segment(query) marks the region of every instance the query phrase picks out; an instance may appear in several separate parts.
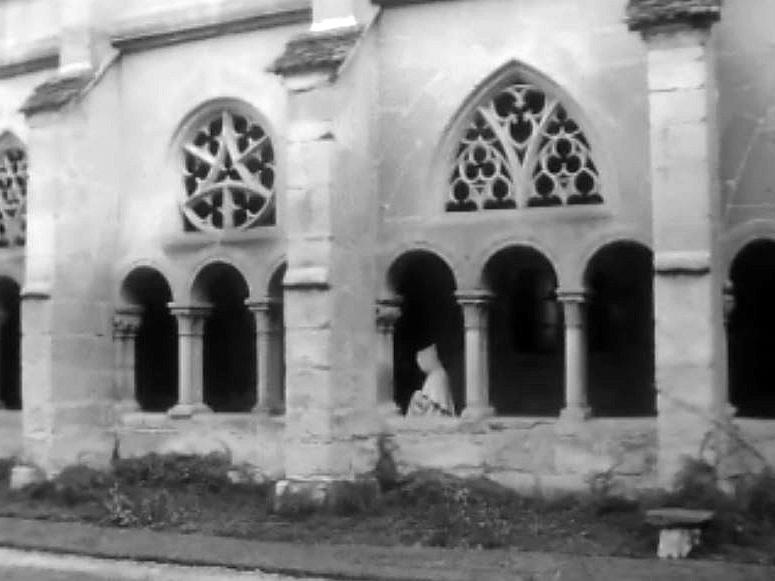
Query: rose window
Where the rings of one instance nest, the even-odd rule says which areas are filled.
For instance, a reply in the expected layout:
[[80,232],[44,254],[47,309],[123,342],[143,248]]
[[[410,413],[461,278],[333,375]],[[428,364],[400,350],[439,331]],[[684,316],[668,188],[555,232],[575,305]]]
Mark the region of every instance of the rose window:
[[262,127],[244,115],[227,110],[209,118],[183,147],[184,161],[184,180],[186,195],[183,208],[187,229],[206,231],[235,230],[245,230],[254,227],[275,224],[275,157],[271,140]]
[[464,130],[455,154],[446,207],[447,211],[469,211],[526,207],[596,204],[602,203],[599,172],[592,158],[589,143],[579,125],[559,102],[530,83],[518,79],[475,110],[471,120]]
[[20,148],[8,148],[0,152],[0,246],[21,245],[25,244],[26,216],[26,201],[28,176],[27,169],[27,158],[24,150]]

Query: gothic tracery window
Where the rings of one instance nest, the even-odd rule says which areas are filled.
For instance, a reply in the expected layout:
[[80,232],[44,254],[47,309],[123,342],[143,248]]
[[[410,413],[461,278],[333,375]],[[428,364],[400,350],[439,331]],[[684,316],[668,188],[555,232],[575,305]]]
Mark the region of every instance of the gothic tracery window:
[[589,143],[581,128],[559,101],[533,84],[522,79],[516,79],[475,110],[463,133],[454,155],[453,167],[449,179],[447,211],[469,211],[602,203],[599,173],[593,160]]
[[184,178],[186,197],[182,207],[187,229],[204,231],[243,230],[258,226],[274,225],[276,219],[275,210],[275,194],[276,170],[274,150],[269,136],[261,126],[247,115],[226,109],[208,117],[197,129],[183,146]]
[[0,148],[0,246],[23,245],[25,241],[26,221],[26,205],[28,174],[26,153],[22,147],[12,146],[4,149]]

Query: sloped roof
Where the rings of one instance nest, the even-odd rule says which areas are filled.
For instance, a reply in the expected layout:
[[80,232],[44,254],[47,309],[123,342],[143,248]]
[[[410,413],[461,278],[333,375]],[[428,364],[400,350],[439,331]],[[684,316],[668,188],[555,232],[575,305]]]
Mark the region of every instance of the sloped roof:
[[721,0],[629,0],[627,8],[627,22],[630,30],[641,30],[657,25],[684,22],[700,26],[705,26],[719,19],[721,14]]
[[47,80],[35,88],[33,92],[27,99],[21,108],[22,113],[29,115],[45,111],[56,111],[80,95],[94,78],[92,72],[70,76],[57,76]]
[[363,30],[361,26],[324,32],[309,32],[301,34],[288,42],[283,53],[272,65],[271,70],[279,74],[285,75],[318,70],[335,70],[343,63],[359,39]]

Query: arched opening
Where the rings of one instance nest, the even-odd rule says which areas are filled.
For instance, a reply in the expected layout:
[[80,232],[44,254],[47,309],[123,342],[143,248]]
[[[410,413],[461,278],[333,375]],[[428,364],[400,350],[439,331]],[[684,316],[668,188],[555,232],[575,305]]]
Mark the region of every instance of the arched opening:
[[178,369],[177,328],[175,319],[169,311],[168,305],[172,298],[171,290],[164,276],[152,268],[142,267],[130,272],[122,286],[122,298],[127,303],[141,308],[141,321],[135,341],[135,395],[138,404],[143,411],[156,412],[166,411],[177,403],[178,395]]
[[739,252],[732,264],[730,276],[734,291],[734,308],[730,314],[728,322],[728,374],[730,403],[736,407],[738,416],[756,418],[775,418],[775,359],[772,355],[775,348],[775,336],[772,331],[775,325],[775,241],[761,240],[749,244]]
[[5,409],[20,410],[22,406],[21,387],[20,342],[20,292],[19,285],[11,279],[6,277],[0,277],[0,402]]
[[529,247],[511,247],[500,251],[490,258],[485,266],[484,276],[493,295],[489,315],[489,351],[490,401],[497,413],[508,415],[558,415],[564,400],[563,373],[563,340],[561,311],[556,300],[557,277],[551,263],[543,254]]
[[273,274],[269,282],[267,294],[273,302],[273,308],[271,312],[272,322],[272,339],[270,345],[270,353],[271,376],[276,384],[275,392],[277,396],[278,410],[283,410],[285,402],[285,332],[283,298],[283,281],[287,268],[287,264],[283,263]]
[[424,251],[412,251],[398,258],[390,268],[389,279],[395,292],[402,297],[401,315],[396,323],[394,339],[394,395],[396,404],[405,412],[415,390],[422,388],[424,375],[417,365],[416,358],[417,352],[432,344],[436,345],[440,361],[448,376],[456,410],[459,414],[464,401],[463,387],[464,343],[462,313],[454,295],[456,288],[454,275],[444,261],[434,254]]
[[213,307],[204,325],[203,351],[204,401],[214,412],[246,412],[252,410],[256,403],[255,381],[256,375],[255,320],[245,304],[249,289],[244,277],[233,267],[224,263],[213,263],[204,268],[198,275],[194,284],[194,295],[197,300]]
[[653,255],[650,249],[634,242],[617,242],[605,246],[594,255],[587,266],[586,283],[590,294],[587,312],[588,360],[588,397],[593,413],[598,416],[642,416],[656,414],[656,397],[654,375]]

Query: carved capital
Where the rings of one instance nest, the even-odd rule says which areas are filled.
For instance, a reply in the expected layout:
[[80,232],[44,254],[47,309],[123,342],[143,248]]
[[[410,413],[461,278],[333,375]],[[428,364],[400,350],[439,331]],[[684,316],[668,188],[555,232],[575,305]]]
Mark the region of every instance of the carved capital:
[[268,297],[258,300],[246,300],[245,303],[249,311],[254,315],[256,323],[256,329],[257,333],[269,333],[275,330],[274,318],[282,306],[282,300],[272,297]]
[[731,316],[735,308],[736,304],[734,285],[731,281],[727,280],[724,284],[723,289],[723,311],[725,323],[728,323]]
[[565,323],[565,327],[580,327],[584,325],[585,321],[585,312],[589,296],[587,292],[583,290],[562,290],[557,292],[557,300],[563,306]]
[[178,326],[178,336],[202,336],[204,332],[204,322],[212,311],[212,306],[208,305],[178,305],[173,303],[169,303],[170,313],[177,318]]
[[393,334],[396,322],[400,317],[402,313],[401,306],[403,300],[399,297],[392,297],[394,298],[378,299],[376,306],[376,322],[377,328],[381,334]]
[[460,291],[455,293],[456,298],[463,311],[464,323],[466,329],[485,329],[487,325],[488,308],[493,296],[493,295],[485,291],[479,290],[473,290],[471,291]]
[[138,333],[142,320],[142,308],[129,308],[118,311],[114,314],[112,322],[114,338],[134,338]]

